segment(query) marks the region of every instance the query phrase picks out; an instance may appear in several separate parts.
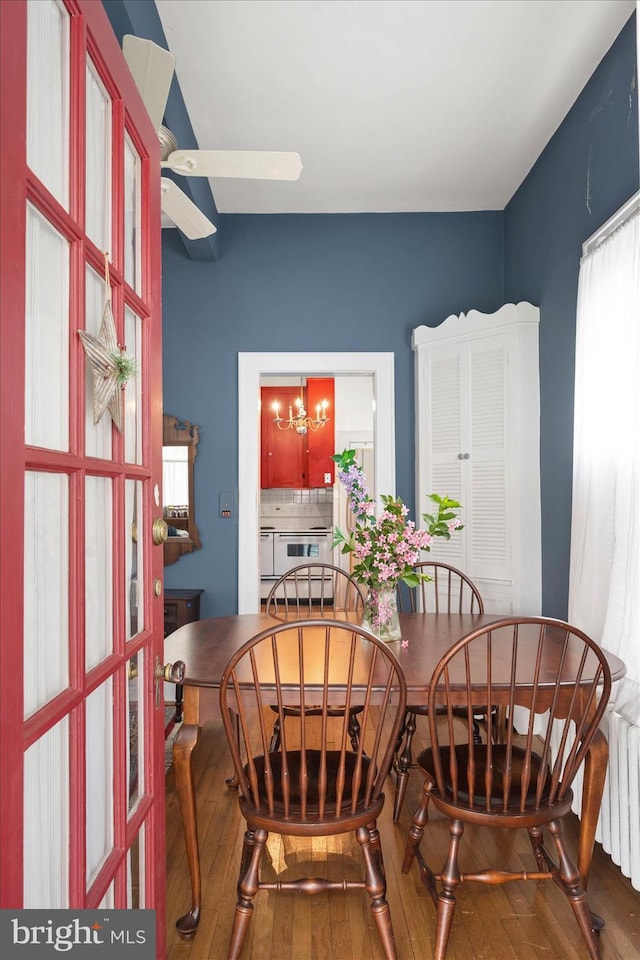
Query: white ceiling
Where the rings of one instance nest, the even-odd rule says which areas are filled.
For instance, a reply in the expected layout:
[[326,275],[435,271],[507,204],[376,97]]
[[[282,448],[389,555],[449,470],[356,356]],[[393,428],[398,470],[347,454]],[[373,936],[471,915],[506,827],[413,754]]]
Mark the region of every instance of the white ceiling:
[[216,179],[210,183],[220,213],[302,213],[409,212],[502,209],[518,188],[635,7],[635,0],[155,0],[170,49],[177,59],[176,73],[200,149],[294,150],[300,153],[304,169],[298,182],[271,182]]

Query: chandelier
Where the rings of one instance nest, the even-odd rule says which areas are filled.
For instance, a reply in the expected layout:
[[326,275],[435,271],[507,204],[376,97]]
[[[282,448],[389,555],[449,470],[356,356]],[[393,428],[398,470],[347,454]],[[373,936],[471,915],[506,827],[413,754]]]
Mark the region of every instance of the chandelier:
[[289,403],[287,420],[279,415],[279,404],[276,400],[272,406],[275,414],[274,421],[281,430],[293,429],[301,436],[306,435],[309,430],[316,431],[324,426],[329,419],[326,413],[328,405],[328,400],[323,400],[316,405],[316,415],[315,419],[308,415],[305,408],[302,394],[295,400],[293,405]]

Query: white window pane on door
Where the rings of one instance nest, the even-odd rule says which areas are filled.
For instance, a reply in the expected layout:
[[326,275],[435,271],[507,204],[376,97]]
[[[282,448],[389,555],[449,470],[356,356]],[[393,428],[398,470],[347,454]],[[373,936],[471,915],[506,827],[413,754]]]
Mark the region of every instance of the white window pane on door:
[[68,718],[65,717],[30,747],[24,754],[24,907],[28,909],[38,908],[61,909],[69,907],[69,879],[68,875],[69,845],[69,760],[68,750],[69,736]]
[[25,440],[27,444],[59,450],[68,450],[69,438],[68,416],[69,342],[69,247],[67,241],[29,204],[27,214],[25,353]]
[[68,209],[69,195],[69,16],[63,5],[55,0],[28,0],[27,10],[27,162],[29,167],[65,209]]
[[85,175],[86,197],[86,233],[95,244],[105,253],[111,250],[111,103],[93,64],[88,59],[86,73],[86,160]]
[[144,882],[145,872],[145,860],[144,856],[145,846],[145,824],[143,824],[133,841],[128,853],[127,862],[127,909],[143,909],[146,903]]
[[113,847],[113,742],[112,683],[110,678],[95,690],[86,700],[86,852],[87,888],[94,881],[100,868]]
[[112,538],[112,482],[108,477],[86,476],[85,521],[85,618],[86,668],[87,672],[113,651],[113,637]]
[[125,134],[124,153],[124,241],[125,263],[125,281],[140,294],[140,254],[139,243],[141,234],[140,225],[140,175],[141,165],[140,158],[129,137]]
[[125,594],[127,599],[126,632],[126,639],[130,640],[144,628],[144,568],[143,545],[144,541],[143,518],[143,485],[141,481],[126,480],[125,487]]
[[101,909],[115,909],[115,888],[113,883],[108,887],[102,900],[99,907]]
[[136,371],[126,384],[124,401],[125,415],[125,462],[142,464],[142,406],[141,402],[142,390],[142,324],[140,319],[130,308],[126,307],[124,319],[125,348],[127,354],[135,360]]
[[[94,387],[93,376],[87,363],[86,385],[85,390],[86,395],[85,436],[85,448],[87,456],[98,457],[104,459],[110,459],[112,455],[112,438],[111,417],[106,412],[96,425],[93,421],[93,409]],[[85,327],[86,331],[97,337],[100,329],[105,303],[105,281],[88,266],[86,270]]]
[[128,807],[129,811],[133,810],[138,800],[144,794],[144,749],[145,745],[144,728],[144,651],[140,650],[129,662],[127,689],[128,717],[129,721],[128,752]]
[[27,472],[25,476],[25,546],[24,569],[24,692],[25,717],[31,715],[69,685],[69,656],[68,652],[69,612],[68,586],[69,550],[69,490],[68,477],[64,474]]

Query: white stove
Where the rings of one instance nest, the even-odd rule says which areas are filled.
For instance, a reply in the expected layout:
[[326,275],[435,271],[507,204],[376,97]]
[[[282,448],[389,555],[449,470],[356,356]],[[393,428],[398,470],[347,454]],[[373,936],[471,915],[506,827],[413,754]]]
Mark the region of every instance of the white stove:
[[303,532],[321,530],[330,530],[332,525],[331,503],[262,503],[260,509],[260,524],[261,530],[279,531],[292,531]]
[[[332,535],[330,504],[299,503],[266,503],[261,505],[260,518],[260,562],[261,598],[265,599],[274,581],[295,566],[305,563],[331,563],[333,559],[331,549]],[[318,595],[320,595],[320,581],[318,581]]]

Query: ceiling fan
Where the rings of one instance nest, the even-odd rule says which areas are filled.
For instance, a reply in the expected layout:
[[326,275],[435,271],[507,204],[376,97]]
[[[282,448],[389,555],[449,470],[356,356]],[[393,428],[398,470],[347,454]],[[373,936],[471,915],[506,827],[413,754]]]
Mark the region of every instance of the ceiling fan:
[[[123,38],[123,53],[151,120],[158,133],[161,147],[161,168],[171,170],[183,176],[198,176],[255,179],[298,180],[302,169],[299,153],[288,152],[179,149],[173,133],[161,124],[175,67],[175,57],[167,50],[149,40],[126,34]],[[171,178],[161,177],[161,207],[164,214],[190,239],[204,238],[216,232],[216,227]]]

